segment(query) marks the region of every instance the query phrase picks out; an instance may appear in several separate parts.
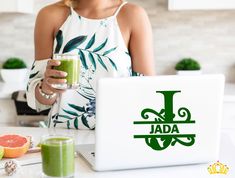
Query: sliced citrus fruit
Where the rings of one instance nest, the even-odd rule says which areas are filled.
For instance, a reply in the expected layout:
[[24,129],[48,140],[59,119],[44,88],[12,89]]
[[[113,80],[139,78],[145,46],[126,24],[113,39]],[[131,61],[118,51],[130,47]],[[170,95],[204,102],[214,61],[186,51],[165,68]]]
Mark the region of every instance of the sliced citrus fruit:
[[4,154],[4,147],[0,146],[0,160],[1,160]]
[[8,135],[1,135],[0,138],[0,146],[4,147],[4,157],[7,158],[15,158],[19,157],[23,155],[28,151],[30,143],[30,141],[28,137],[21,136],[21,135],[14,134],[10,134]]

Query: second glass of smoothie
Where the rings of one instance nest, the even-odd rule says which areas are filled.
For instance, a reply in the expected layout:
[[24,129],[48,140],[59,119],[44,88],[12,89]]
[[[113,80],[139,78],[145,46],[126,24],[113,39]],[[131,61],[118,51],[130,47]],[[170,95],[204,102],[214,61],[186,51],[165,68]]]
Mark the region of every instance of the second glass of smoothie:
[[80,60],[79,55],[65,54],[55,54],[54,56],[54,60],[60,60],[61,64],[58,66],[54,67],[54,69],[66,72],[67,74],[68,75],[64,78],[68,81],[67,82],[66,84],[52,84],[52,88],[53,87],[57,89],[77,89],[79,85],[80,64]]
[[75,167],[74,158],[74,141],[71,137],[65,136],[54,135],[50,135],[48,136],[44,136],[41,141],[41,149],[42,163],[43,173],[45,178],[53,178],[51,177],[58,178],[73,178],[74,176],[74,165]]

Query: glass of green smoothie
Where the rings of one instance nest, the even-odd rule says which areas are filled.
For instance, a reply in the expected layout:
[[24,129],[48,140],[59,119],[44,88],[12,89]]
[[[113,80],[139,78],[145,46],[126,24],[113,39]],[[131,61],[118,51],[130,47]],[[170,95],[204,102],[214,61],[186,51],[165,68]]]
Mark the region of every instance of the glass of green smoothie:
[[54,84],[51,86],[57,89],[77,89],[79,85],[80,64],[80,59],[79,55],[67,54],[54,54],[54,60],[60,60],[61,64],[59,66],[55,66],[54,69],[56,70],[63,71],[67,73],[67,76],[64,78],[68,81],[67,82],[66,84]]
[[74,177],[74,165],[75,167],[74,160],[74,139],[68,136],[48,135],[50,136],[44,136],[41,141],[41,148],[42,164],[43,174],[45,178],[70,178]]

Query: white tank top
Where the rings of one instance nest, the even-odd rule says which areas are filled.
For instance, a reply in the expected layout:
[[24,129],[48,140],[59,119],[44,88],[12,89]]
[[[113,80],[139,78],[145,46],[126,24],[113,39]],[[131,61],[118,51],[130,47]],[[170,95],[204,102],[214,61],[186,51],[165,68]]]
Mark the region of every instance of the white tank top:
[[[96,84],[99,79],[105,77],[127,77],[133,75],[130,56],[121,33],[117,20],[117,16],[122,7],[127,3],[123,2],[116,11],[114,15],[103,19],[90,19],[80,16],[75,10],[71,8],[71,13],[59,30],[54,41],[54,53],[60,53],[80,54],[81,62],[81,70],[79,78],[79,89],[75,90],[67,90],[52,107],[49,116],[48,127],[62,127],[80,129],[95,129],[95,116],[96,108],[95,110],[96,96]],[[33,93],[31,84],[39,80],[39,78],[43,76],[47,60],[42,60],[40,61],[35,61],[33,69],[31,71],[31,76],[28,87],[28,93]],[[35,104],[35,97],[31,99]]]

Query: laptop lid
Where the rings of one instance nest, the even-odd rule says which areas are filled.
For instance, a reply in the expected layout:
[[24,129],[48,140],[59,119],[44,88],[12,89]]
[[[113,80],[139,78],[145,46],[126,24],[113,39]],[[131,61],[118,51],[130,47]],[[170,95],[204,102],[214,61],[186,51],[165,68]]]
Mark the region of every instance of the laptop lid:
[[117,78],[107,78],[99,80],[97,91],[96,112],[96,126],[95,165],[94,169],[99,171],[106,170],[126,169],[187,164],[202,163],[217,160],[219,149],[219,135],[220,121],[222,114],[222,106],[224,86],[224,75],[198,75],[196,76],[165,76],[143,77]]

